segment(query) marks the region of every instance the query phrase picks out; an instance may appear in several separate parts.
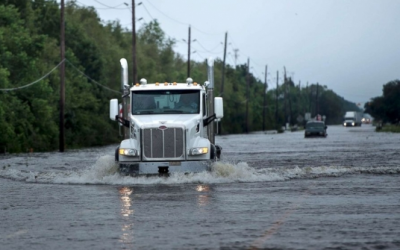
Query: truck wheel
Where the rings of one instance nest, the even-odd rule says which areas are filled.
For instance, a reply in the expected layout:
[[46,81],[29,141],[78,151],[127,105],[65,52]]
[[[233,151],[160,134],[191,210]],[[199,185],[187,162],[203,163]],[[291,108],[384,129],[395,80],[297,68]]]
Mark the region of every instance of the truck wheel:
[[211,160],[215,160],[216,150],[215,145],[211,144],[210,147],[211,148],[210,157]]
[[221,160],[222,148],[221,146],[217,145],[215,145],[216,149],[216,160]]
[[119,147],[117,147],[115,151],[115,161],[118,162],[119,160]]

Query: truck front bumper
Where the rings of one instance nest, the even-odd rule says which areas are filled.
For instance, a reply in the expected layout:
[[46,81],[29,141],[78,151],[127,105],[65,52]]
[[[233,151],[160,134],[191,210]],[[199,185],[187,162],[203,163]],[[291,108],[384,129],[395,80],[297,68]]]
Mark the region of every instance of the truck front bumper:
[[162,174],[177,173],[175,172],[182,173],[197,173],[206,171],[210,171],[211,159],[206,161],[192,161],[170,162],[119,162],[119,170],[121,174],[128,175],[143,175]]

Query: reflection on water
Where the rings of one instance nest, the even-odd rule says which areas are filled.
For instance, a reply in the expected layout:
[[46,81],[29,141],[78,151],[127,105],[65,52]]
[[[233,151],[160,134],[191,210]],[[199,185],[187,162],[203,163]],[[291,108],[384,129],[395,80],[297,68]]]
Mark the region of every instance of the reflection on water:
[[134,210],[132,208],[131,210],[132,204],[132,200],[130,196],[132,194],[133,190],[132,188],[124,187],[123,187],[119,189],[120,198],[121,202],[122,209],[121,207],[121,214],[124,221],[121,228],[122,233],[119,241],[128,246],[133,246],[134,241],[133,226],[134,225],[131,218],[128,218],[134,214]]
[[196,188],[196,192],[197,190],[200,194],[198,196],[197,202],[198,206],[207,206],[209,202],[209,196],[208,191],[209,193],[210,189],[208,185],[197,185]]
[[130,196],[133,191],[133,189],[126,187],[122,187],[119,191],[121,198],[120,197],[122,205],[121,214],[126,217],[129,217],[134,211],[135,210],[131,209],[132,202]]
[[197,191],[200,192],[208,192],[209,190],[209,186],[205,185],[198,185],[196,188]]

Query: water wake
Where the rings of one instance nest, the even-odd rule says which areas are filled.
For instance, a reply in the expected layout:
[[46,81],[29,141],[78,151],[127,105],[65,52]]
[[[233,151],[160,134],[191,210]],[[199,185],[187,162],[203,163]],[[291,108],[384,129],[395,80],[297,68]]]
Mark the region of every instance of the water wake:
[[44,171],[38,172],[15,168],[11,166],[4,166],[0,171],[0,177],[22,181],[42,183],[73,184],[90,184],[135,185],[169,184],[200,183],[208,184],[217,183],[252,182],[284,181],[294,179],[303,179],[323,177],[336,177],[348,174],[400,174],[400,167],[361,167],[331,166],[309,167],[301,167],[295,166],[284,168],[264,167],[260,166],[257,168],[250,167],[246,162],[233,163],[225,162],[217,162],[212,165],[210,172],[184,174],[176,173],[172,174],[168,177],[146,176],[133,177],[127,176],[123,176],[118,173],[118,167],[112,156],[107,155],[99,157],[95,164],[85,169],[81,170]]

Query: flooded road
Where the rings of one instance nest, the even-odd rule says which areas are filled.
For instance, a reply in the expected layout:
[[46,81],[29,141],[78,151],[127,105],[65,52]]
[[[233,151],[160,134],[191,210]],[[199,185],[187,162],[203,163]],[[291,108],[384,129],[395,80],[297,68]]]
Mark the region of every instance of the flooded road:
[[400,134],[375,133],[372,126],[365,125],[357,128],[345,128],[341,126],[328,126],[328,138],[304,138],[303,132],[276,134],[257,133],[246,135],[217,136],[216,142],[223,147],[223,160],[213,166],[213,172],[193,175],[174,174],[168,178],[150,177],[124,177],[117,174],[113,158],[115,146],[88,149],[63,153],[38,153],[0,156],[0,249],[270,249],[400,249]]

